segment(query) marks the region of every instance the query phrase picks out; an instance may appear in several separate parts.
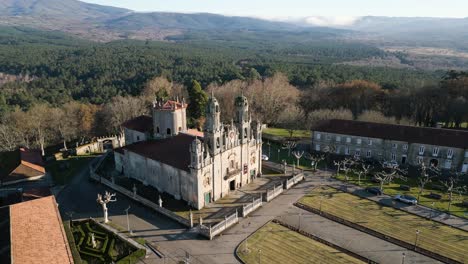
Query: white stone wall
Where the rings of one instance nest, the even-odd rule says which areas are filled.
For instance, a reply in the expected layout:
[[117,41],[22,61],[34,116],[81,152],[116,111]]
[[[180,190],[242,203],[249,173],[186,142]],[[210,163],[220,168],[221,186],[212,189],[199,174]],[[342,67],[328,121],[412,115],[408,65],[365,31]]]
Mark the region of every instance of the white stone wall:
[[[155,138],[165,138],[177,135],[180,131],[187,131],[186,120],[186,108],[174,110],[161,110],[153,109],[153,120],[154,134]],[[170,134],[168,134],[168,129],[170,130]]]
[[152,186],[161,192],[165,192],[172,195],[177,199],[182,199],[190,203],[198,209],[200,209],[198,193],[198,184],[196,176],[191,174],[191,173],[145,157],[135,153],[125,150],[125,154],[115,153],[114,157],[117,171],[122,172],[122,167],[124,168],[123,172],[125,176],[133,178],[140,181],[145,184]]
[[135,130],[127,129],[129,128],[124,128],[125,138],[125,144],[128,145],[138,142],[145,141],[149,140],[146,134]]

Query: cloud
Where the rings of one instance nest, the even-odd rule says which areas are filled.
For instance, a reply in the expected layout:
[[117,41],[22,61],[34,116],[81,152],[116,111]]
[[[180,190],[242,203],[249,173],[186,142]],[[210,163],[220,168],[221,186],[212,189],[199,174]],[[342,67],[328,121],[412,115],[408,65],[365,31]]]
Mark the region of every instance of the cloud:
[[303,18],[303,22],[310,25],[319,26],[326,26],[330,27],[343,26],[350,26],[354,24],[361,17],[349,16],[338,16],[334,17],[314,16],[311,16]]

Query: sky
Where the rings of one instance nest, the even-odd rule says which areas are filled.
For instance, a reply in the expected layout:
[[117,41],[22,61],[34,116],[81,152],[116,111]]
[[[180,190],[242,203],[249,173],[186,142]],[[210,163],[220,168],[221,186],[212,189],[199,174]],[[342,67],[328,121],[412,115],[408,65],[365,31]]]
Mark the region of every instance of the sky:
[[291,18],[299,18],[319,16],[324,17],[333,17],[337,22],[349,20],[354,17],[365,16],[369,15],[378,16],[429,17],[468,17],[468,0],[82,0],[85,2],[122,7],[137,11],[147,12],[154,11],[164,11],[188,13],[205,12],[227,15],[248,16],[283,20]]

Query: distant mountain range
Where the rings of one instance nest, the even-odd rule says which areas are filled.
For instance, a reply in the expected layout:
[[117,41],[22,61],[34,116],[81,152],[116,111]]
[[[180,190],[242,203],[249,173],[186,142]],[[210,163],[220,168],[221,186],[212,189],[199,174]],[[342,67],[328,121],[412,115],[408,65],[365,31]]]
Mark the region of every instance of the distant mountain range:
[[412,46],[428,46],[449,48],[468,49],[468,19],[436,18],[363,17],[331,25],[325,24],[315,17],[311,17],[300,20],[284,22],[279,22],[246,17],[234,17],[203,13],[191,14],[152,12],[154,13],[140,13],[126,9],[86,3],[75,0],[0,0],[0,25],[15,26],[23,26],[51,30],[56,30],[69,33],[93,40],[106,41],[125,38],[162,40],[168,37],[195,31],[210,31],[214,32],[245,31],[264,32],[269,31],[280,32],[325,32],[341,39],[363,41],[383,46],[407,45]]

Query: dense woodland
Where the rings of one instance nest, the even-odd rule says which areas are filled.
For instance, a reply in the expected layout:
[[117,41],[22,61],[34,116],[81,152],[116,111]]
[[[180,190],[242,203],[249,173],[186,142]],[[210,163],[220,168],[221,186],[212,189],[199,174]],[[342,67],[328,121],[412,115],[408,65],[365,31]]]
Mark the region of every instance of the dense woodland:
[[69,142],[80,138],[119,132],[121,123],[135,116],[149,113],[148,107],[156,97],[185,97],[191,104],[189,111],[191,127],[203,126],[203,111],[208,93],[213,92],[222,103],[225,121],[229,122],[233,115],[232,103],[235,96],[243,92],[249,99],[255,117],[270,125],[306,129],[317,120],[329,118],[340,118],[432,126],[438,121],[457,127],[468,120],[468,75],[463,72],[435,72],[400,69],[343,65],[336,63],[386,55],[380,49],[363,44],[329,41],[322,39],[312,42],[293,42],[288,44],[280,40],[266,43],[258,39],[241,38],[237,40],[221,39],[210,41],[199,38],[190,38],[173,42],[118,41],[109,43],[94,43],[69,37],[60,33],[46,33],[35,30],[0,28],[0,72],[8,76],[20,76],[27,81],[11,81],[0,86],[0,150],[9,150],[21,145],[32,147],[42,147],[60,142]]

